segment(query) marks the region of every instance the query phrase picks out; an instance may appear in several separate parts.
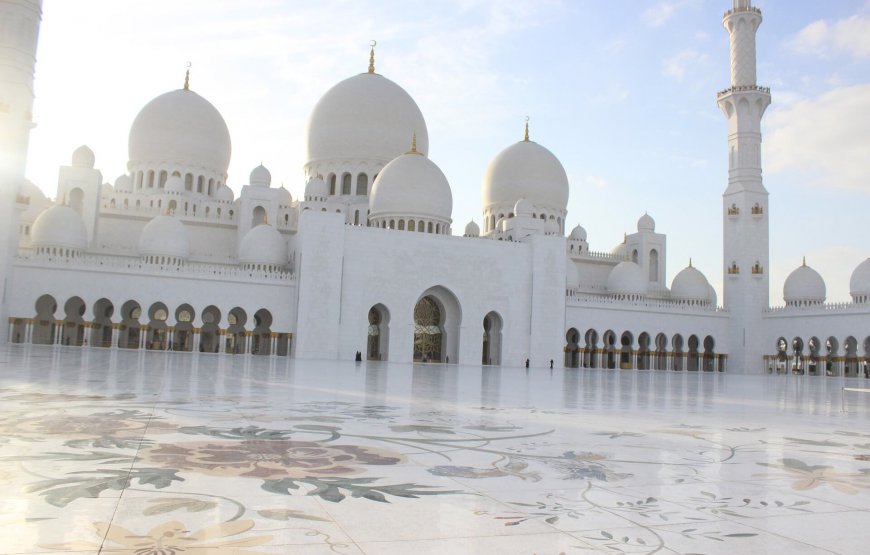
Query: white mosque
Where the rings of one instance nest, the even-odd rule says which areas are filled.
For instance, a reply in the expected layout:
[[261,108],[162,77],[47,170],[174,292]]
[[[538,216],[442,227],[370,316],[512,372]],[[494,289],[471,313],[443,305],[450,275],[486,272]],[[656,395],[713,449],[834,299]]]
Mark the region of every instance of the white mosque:
[[376,71],[372,51],[368,71],[336,83],[314,106],[308,124],[304,198],[293,198],[262,165],[252,170],[237,199],[227,183],[232,137],[218,109],[188,85],[157,96],[137,113],[129,132],[128,173],[107,184],[87,145],[74,150],[69,164],[60,167],[56,198],[50,199],[24,177],[41,0],[0,0],[0,117],[3,163],[0,213],[1,343],[49,345],[351,360],[358,352],[368,360],[485,365],[555,364],[576,367],[760,373],[785,371],[832,376],[867,376],[870,357],[870,259],[854,261],[850,303],[828,305],[822,276],[804,263],[783,284],[784,307],[772,308],[769,301],[769,196],[762,183],[760,120],[772,97],[756,80],[755,35],[763,15],[749,0],[735,0],[722,19],[731,41],[731,85],[716,96],[728,124],[729,172],[722,205],[724,298],[721,305],[705,276],[690,264],[666,284],[667,239],[645,213],[621,244],[606,252],[590,250],[586,229],[567,225],[570,185],[561,161],[527,134],[492,158],[482,184],[482,226],[470,221],[460,235],[453,221],[451,186],[429,154],[426,119],[409,93]]

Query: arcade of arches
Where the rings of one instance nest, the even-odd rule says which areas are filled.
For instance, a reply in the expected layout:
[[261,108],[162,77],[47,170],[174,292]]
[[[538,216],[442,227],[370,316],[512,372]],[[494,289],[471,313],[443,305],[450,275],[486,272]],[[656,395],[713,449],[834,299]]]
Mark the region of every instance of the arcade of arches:
[[870,335],[861,342],[853,335],[841,340],[833,336],[828,337],[823,341],[814,336],[809,338],[793,337],[790,342],[783,336],[777,340],[774,354],[764,356],[767,373],[784,373],[791,372],[796,374],[870,378]]
[[632,332],[624,331],[620,335],[609,329],[599,336],[598,330],[590,329],[582,336],[576,328],[570,328],[566,334],[566,345],[564,349],[564,366],[570,368],[590,368],[688,371],[724,372],[726,368],[727,355],[715,352],[715,339],[711,336],[707,336],[702,339],[695,335],[691,335],[686,339],[679,333],[670,338],[663,333],[659,333],[654,336],[647,332],[642,332],[637,338],[637,343]]
[[[96,301],[92,308],[92,316],[88,317],[86,304],[80,297],[70,297],[63,305],[62,314],[58,314],[58,304],[55,298],[47,294],[40,297],[35,304],[35,315],[29,318],[17,317],[10,318],[9,342],[45,345],[79,346],[88,345],[97,347],[172,351],[287,356],[293,334],[272,332],[272,313],[266,309],[257,310],[251,319],[241,307],[234,307],[224,318],[217,306],[211,305],[201,310],[202,327],[193,327],[197,310],[189,304],[181,304],[172,310],[165,303],[157,302],[145,308],[134,300],[125,301],[116,313],[116,304],[105,298]],[[175,325],[168,324],[170,314],[174,315]]]

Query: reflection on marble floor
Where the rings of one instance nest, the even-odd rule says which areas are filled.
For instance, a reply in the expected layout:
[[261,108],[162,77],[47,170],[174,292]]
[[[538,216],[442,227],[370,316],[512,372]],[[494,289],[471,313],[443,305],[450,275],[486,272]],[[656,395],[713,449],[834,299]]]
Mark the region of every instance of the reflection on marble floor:
[[531,555],[585,553],[868,553],[870,545],[870,395],[847,396],[847,412],[841,412],[842,386],[861,382],[812,376],[744,376],[653,371],[563,370],[340,362],[16,346],[0,355],[0,553],[106,553],[152,555],[303,553],[514,553]]

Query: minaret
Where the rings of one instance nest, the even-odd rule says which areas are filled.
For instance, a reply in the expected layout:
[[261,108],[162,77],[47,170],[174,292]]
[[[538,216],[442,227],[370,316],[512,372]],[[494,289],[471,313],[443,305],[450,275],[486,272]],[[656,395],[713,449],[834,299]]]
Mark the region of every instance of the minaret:
[[7,306],[11,295],[11,284],[12,260],[16,250],[18,213],[16,203],[18,190],[24,179],[29,135],[32,126],[33,82],[38,33],[41,16],[41,0],[0,0],[0,12],[5,33],[0,33],[0,345],[7,342],[8,316]]
[[765,337],[762,311],[769,306],[769,226],[768,193],[762,183],[760,122],[771,100],[769,88],[758,86],[756,80],[756,32],[762,21],[761,10],[751,5],[751,0],[734,0],[732,9],[724,14],[723,23],[730,36],[731,87],[718,93],[718,103],[728,122],[729,175],[727,188],[723,196],[724,244],[724,303],[730,314],[730,334],[728,368],[729,372],[752,373],[761,371]]

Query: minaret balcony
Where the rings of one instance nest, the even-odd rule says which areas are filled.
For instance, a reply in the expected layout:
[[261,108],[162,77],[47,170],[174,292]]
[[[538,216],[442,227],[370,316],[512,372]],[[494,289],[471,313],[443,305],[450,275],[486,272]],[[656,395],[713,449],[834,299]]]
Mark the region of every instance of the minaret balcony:
[[733,86],[718,92],[717,94],[717,98],[720,98],[729,94],[740,92],[759,92],[763,93],[770,94],[770,87],[766,87],[755,85],[742,85],[738,86]]
[[726,18],[731,15],[738,13],[751,12],[761,14],[761,10],[754,6],[741,6],[727,11],[723,13],[723,18]]

